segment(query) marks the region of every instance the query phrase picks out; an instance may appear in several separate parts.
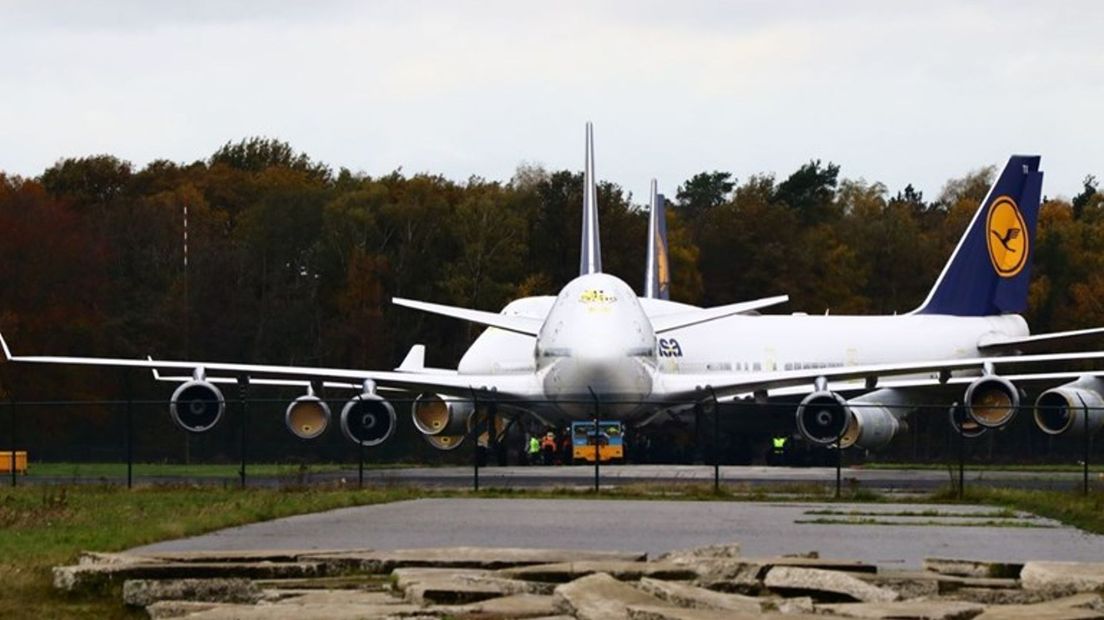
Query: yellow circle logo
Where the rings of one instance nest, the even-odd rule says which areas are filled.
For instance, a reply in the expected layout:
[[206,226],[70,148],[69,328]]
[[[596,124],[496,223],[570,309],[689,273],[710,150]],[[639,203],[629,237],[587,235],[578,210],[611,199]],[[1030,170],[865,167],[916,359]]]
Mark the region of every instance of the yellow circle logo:
[[994,268],[1001,277],[1009,278],[1019,274],[1026,263],[1029,250],[1029,242],[1023,217],[1013,199],[1007,196],[1000,196],[993,201],[989,209],[987,220],[987,239],[989,255]]

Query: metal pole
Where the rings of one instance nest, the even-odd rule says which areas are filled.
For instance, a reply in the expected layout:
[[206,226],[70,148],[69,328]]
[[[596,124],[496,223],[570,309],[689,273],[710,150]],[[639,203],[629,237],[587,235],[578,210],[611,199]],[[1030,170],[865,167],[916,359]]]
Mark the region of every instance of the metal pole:
[[357,443],[358,447],[358,489],[363,489],[364,481],[364,447],[363,443],[358,441]]
[[835,479],[835,499],[841,499],[841,481],[842,459],[843,448],[842,447],[842,439],[847,430],[848,423],[846,421],[837,437],[836,448]]
[[712,455],[714,470],[714,493],[719,495],[720,489],[720,472],[719,467],[720,451],[719,440],[720,436],[719,431],[719,403],[714,389],[710,385],[709,390],[711,394],[713,402],[713,426]]
[[[479,489],[479,425],[473,423],[471,432],[473,447],[473,490],[478,493]],[[472,415],[477,415],[478,409],[478,402],[473,393],[473,411]]]
[[962,424],[960,424],[958,434],[959,438],[958,445],[958,493],[959,499],[964,499],[964,475],[965,453],[965,433]]
[[127,470],[127,489],[133,489],[133,397],[130,377],[130,373],[125,370],[123,371],[124,381],[124,387],[126,395],[125,409],[126,421],[126,448]]
[[240,485],[243,490],[246,486],[247,443],[248,411],[248,405],[247,401],[250,378],[246,375],[238,378],[241,417],[240,440],[240,455],[241,459],[239,475],[240,475]]
[[600,416],[599,412],[600,402],[598,397],[592,388],[587,386],[594,400],[594,454],[595,458],[594,469],[594,491],[596,494],[600,492],[600,449],[599,420]]
[[10,433],[10,455],[11,487],[17,487],[17,481],[16,454],[17,448],[17,433],[16,410],[16,404],[13,396],[12,396],[9,388]]
[[1084,423],[1083,432],[1084,437],[1083,480],[1083,494],[1088,497],[1089,491],[1089,468],[1091,438],[1089,430],[1089,409],[1085,406],[1083,418]]

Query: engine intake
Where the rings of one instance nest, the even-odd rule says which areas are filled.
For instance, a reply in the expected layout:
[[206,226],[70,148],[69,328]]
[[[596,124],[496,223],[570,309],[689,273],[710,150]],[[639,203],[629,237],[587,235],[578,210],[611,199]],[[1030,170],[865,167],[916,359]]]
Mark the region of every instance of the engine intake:
[[949,408],[948,413],[949,421],[954,431],[966,438],[975,438],[984,434],[987,428],[979,424],[967,414],[965,407],[958,403],[956,403]]
[[796,411],[796,423],[798,431],[804,438],[812,443],[820,445],[828,445],[836,443],[848,425],[850,416],[846,401],[836,393],[822,390],[811,393],[802,400]]
[[170,415],[173,422],[181,428],[189,432],[198,433],[207,431],[214,427],[220,420],[225,411],[225,400],[220,390],[214,385],[202,379],[194,379],[180,385],[173,393],[170,400]]
[[414,424],[418,431],[427,436],[458,436],[462,437],[467,428],[467,422],[474,410],[474,404],[469,400],[459,400],[433,393],[424,393],[415,398],[412,407],[412,417]]
[[1104,381],[1087,375],[1078,380],[1043,392],[1036,401],[1034,415],[1035,424],[1046,434],[1055,436],[1059,435],[1082,436],[1087,430],[1090,435],[1095,434],[1104,424]]
[[976,379],[967,387],[964,398],[967,415],[978,424],[986,428],[1001,428],[1008,424],[1015,417],[1020,405],[1020,394],[1017,388],[1008,380],[1002,377],[990,375]]
[[340,426],[344,435],[351,441],[365,447],[371,447],[381,444],[391,437],[396,428],[396,414],[391,404],[386,400],[372,392],[365,392],[350,399],[343,407],[340,418]]
[[289,404],[285,416],[285,423],[290,432],[300,439],[314,439],[321,435],[328,427],[331,417],[331,412],[329,406],[312,392],[297,398]]

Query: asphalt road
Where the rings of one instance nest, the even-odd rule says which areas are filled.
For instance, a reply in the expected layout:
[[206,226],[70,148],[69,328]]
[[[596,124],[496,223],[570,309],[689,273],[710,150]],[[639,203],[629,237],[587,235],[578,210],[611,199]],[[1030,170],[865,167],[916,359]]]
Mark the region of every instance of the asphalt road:
[[[335,510],[227,529],[201,536],[155,544],[138,550],[350,549],[387,549],[470,546],[646,551],[653,557],[666,551],[735,541],[742,545],[744,555],[764,556],[817,551],[829,558],[862,560],[889,567],[918,568],[925,556],[1014,561],[1036,560],[1099,561],[1104,555],[1104,536],[1087,534],[1070,527],[1028,515],[1010,519],[995,514],[992,507],[889,504],[834,504],[664,501],[654,500],[549,500],[449,498],[417,500]],[[874,519],[879,524],[827,524],[803,522],[818,519],[861,519]],[[837,511],[832,515],[809,514],[818,510]],[[847,515],[853,510],[879,515]]]
[[[480,488],[540,488],[593,486],[594,466],[516,467],[484,467],[479,470]],[[947,470],[870,469],[855,467],[840,470],[843,486],[883,491],[929,491],[949,486],[952,474]],[[600,467],[600,483],[604,486],[644,483],[678,484],[683,483],[711,484],[714,476],[714,467],[697,465],[619,465]],[[750,466],[721,466],[720,476],[723,483],[774,486],[794,484],[831,486],[835,484],[835,468],[801,468]],[[441,488],[470,488],[473,484],[473,467],[449,467],[365,469],[364,484],[385,484]],[[1061,490],[1079,488],[1082,483],[1082,475],[1077,472],[1042,472],[971,470],[965,470],[966,484],[1024,488]],[[292,476],[246,476],[249,486],[275,486],[285,484],[337,483],[354,484],[358,482],[358,470],[352,469]],[[120,475],[111,478],[62,476],[52,477],[33,476],[20,479],[20,484],[125,483],[125,465],[119,465]],[[238,477],[147,476],[136,478],[136,482],[144,484],[238,484]],[[1100,474],[1093,473],[1089,483],[1096,488],[1104,487]]]

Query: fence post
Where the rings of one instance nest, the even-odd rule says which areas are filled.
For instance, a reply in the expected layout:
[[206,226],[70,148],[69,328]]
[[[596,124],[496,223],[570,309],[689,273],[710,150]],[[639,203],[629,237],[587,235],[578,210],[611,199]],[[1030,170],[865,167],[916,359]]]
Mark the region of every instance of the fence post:
[[841,499],[841,481],[842,459],[843,450],[842,445],[842,441],[843,437],[846,433],[849,422],[849,418],[843,426],[839,434],[835,445],[836,451],[835,476],[835,499]]
[[594,491],[597,495],[600,491],[600,431],[599,426],[600,416],[599,412],[600,404],[599,397],[589,385],[588,388],[594,401],[594,454],[595,458],[594,479]]
[[964,487],[965,445],[965,430],[963,424],[959,424],[958,437],[958,495],[960,500],[963,499],[965,494]]
[[16,403],[9,387],[8,394],[8,407],[10,414],[10,456],[11,484],[12,488],[17,486],[17,474],[16,461],[17,439]]
[[248,395],[250,379],[248,375],[242,375],[238,380],[240,407],[241,418],[240,439],[240,485],[243,490],[246,486],[247,442],[248,414]]
[[125,396],[125,406],[126,428],[125,440],[126,444],[127,474],[127,489],[133,489],[133,398],[130,373],[124,368],[123,372]]
[[1091,438],[1089,426],[1089,410],[1087,406],[1084,411],[1083,419],[1084,421],[1083,426],[1084,444],[1083,448],[1084,452],[1083,465],[1083,494],[1087,497],[1089,494],[1089,474],[1090,464],[1089,466],[1091,447]]
[[719,461],[720,457],[719,432],[720,427],[719,422],[719,404],[715,390],[712,386],[707,386],[712,398],[713,404],[713,428],[712,451],[712,456],[714,471],[714,493],[719,495],[720,489],[720,480]]

